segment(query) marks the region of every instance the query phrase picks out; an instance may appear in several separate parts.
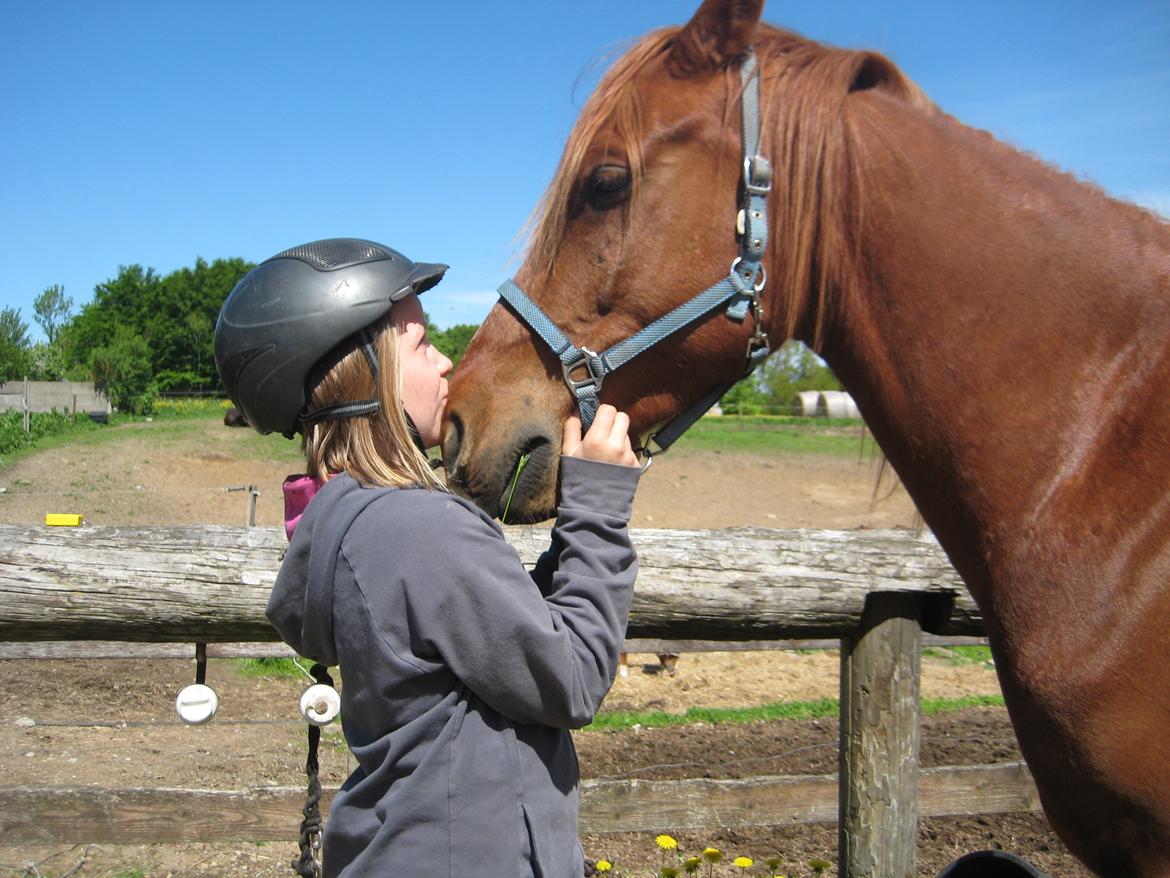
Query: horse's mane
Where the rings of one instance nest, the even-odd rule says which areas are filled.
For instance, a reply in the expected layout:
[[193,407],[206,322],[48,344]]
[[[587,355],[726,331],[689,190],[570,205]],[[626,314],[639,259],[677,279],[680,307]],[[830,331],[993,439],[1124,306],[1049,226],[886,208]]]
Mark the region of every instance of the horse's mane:
[[[784,311],[791,316],[804,312],[804,297],[815,296],[813,337],[818,338],[831,286],[852,281],[848,275],[856,264],[856,188],[860,185],[845,126],[844,101],[851,90],[876,87],[923,107],[932,107],[917,87],[884,57],[870,52],[832,48],[769,25],[761,25],[754,45],[762,72],[762,150],[773,164],[775,178],[770,246],[773,265],[783,266],[786,275],[768,281],[791,298]],[[634,80],[640,72],[669,49],[681,27],[657,29],[641,39],[612,66],[586,103],[569,138],[556,173],[534,215],[527,262],[542,272],[551,272],[569,219],[574,187],[580,176],[587,151],[601,127],[613,122],[631,166],[636,195],[641,166],[641,110]],[[738,71],[730,68],[724,72],[729,100],[722,124],[738,132]],[[783,327],[792,336],[796,326]]]

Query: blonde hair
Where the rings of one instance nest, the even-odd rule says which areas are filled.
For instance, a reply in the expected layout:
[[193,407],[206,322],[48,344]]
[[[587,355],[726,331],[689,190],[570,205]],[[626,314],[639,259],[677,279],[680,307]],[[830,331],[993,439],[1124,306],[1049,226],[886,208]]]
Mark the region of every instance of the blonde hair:
[[432,469],[425,455],[415,444],[402,402],[402,379],[398,358],[398,330],[388,317],[369,328],[379,365],[377,380],[360,346],[339,350],[324,360],[322,373],[309,392],[308,409],[349,401],[376,399],[380,409],[373,414],[338,420],[316,420],[304,424],[302,444],[308,474],[322,482],[344,471],[364,487],[396,487],[415,485],[431,489],[443,489],[443,485]]

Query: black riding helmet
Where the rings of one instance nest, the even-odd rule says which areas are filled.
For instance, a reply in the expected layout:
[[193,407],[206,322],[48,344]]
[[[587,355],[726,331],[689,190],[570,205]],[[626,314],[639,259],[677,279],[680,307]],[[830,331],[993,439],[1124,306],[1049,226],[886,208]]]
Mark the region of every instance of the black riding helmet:
[[395,250],[367,240],[340,238],[315,241],[284,251],[258,265],[235,286],[223,304],[215,329],[215,358],[219,375],[232,401],[259,433],[280,432],[291,439],[300,426],[306,403],[306,378],[325,356],[351,338],[356,348],[360,332],[387,314],[395,302],[412,293],[421,293],[438,283],[448,266],[440,264],[414,263]]

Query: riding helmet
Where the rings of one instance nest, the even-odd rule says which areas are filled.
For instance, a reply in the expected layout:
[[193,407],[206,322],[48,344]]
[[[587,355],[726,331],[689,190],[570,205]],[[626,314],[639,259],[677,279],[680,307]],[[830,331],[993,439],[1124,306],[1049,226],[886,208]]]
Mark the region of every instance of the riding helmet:
[[393,249],[367,240],[340,238],[315,241],[288,249],[261,263],[240,280],[225,300],[217,321],[215,333],[215,361],[227,394],[259,433],[279,432],[290,438],[298,431],[306,403],[306,380],[316,365],[329,353],[358,334],[388,313],[395,303],[411,293],[421,293],[438,283],[448,266],[440,264],[415,263]]

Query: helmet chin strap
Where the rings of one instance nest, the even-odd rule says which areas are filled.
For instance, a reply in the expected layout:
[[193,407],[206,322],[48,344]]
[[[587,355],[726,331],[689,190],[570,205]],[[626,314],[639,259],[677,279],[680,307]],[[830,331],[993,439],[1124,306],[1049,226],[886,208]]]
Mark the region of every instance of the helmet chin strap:
[[[304,411],[299,419],[304,423],[323,420],[341,420],[374,414],[381,408],[379,402],[374,399],[354,401],[343,401]],[[379,379],[380,368],[373,337],[366,328],[358,332],[359,347],[366,359],[375,382]],[[418,434],[411,423],[412,436]]]
[[415,423],[407,411],[403,408],[403,412],[412,441],[416,448],[426,457],[428,450]]

